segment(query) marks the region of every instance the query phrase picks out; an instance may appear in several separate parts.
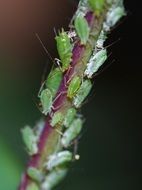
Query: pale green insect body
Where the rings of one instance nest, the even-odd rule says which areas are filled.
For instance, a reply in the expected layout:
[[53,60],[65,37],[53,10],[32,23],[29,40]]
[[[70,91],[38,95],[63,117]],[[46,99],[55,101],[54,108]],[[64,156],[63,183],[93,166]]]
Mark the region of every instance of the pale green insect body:
[[52,70],[49,75],[46,81],[45,80],[45,84],[46,88],[47,88],[51,91],[52,95],[52,97],[56,97],[55,96],[59,88],[61,81],[63,77],[63,73],[62,72],[59,68],[56,68]]
[[70,108],[69,110],[68,108],[67,114],[65,116],[63,124],[66,128],[68,128],[74,119],[76,115],[76,111],[77,112],[75,108]]
[[73,98],[74,94],[75,95],[79,88],[81,84],[81,80],[79,76],[75,76],[75,78],[74,76],[70,83],[68,87],[67,96],[67,97],[72,98]]
[[22,134],[23,140],[26,146],[27,152],[28,150],[29,155],[33,155],[37,154],[38,150],[38,144],[37,146],[38,140],[38,136],[36,136],[34,132],[29,126],[25,126],[22,130],[22,132],[21,130]]
[[63,166],[68,163],[72,161],[72,158],[73,156],[71,152],[67,150],[65,150],[54,154],[49,157],[47,164],[47,169],[50,171],[54,168],[61,166]]
[[46,115],[51,112],[53,100],[53,97],[51,91],[49,89],[46,89],[42,90],[40,97],[40,99],[42,107],[42,113]]
[[102,13],[105,3],[105,0],[88,0],[88,2],[90,6],[93,10],[94,12],[95,10],[95,13],[98,17],[100,14],[101,13]]
[[82,103],[85,99],[89,93],[92,87],[92,84],[90,80],[89,79],[85,79],[87,80],[83,81],[76,95],[73,100],[73,105],[77,108],[79,108],[82,104]]
[[66,148],[71,144],[72,140],[73,140],[78,136],[81,131],[83,122],[82,121],[80,118],[76,118],[78,119],[74,119],[74,120],[69,127],[64,133],[62,138],[61,141],[62,146]]
[[59,182],[63,180],[66,175],[68,170],[66,169],[68,168],[61,168],[57,169],[53,169],[45,178],[41,186],[41,190],[52,190],[52,188],[56,186]]
[[65,71],[69,68],[72,58],[72,48],[73,48],[71,43],[70,40],[70,39],[67,33],[62,29],[61,33],[60,31],[59,34],[59,35],[55,37],[55,41],[56,39],[58,53],[62,64],[61,70],[64,72]]
[[89,34],[90,30],[87,20],[82,16],[77,16],[75,19],[74,24],[76,32],[80,39],[81,44],[84,45],[86,44],[89,38]]
[[90,59],[87,65],[87,67],[84,73],[84,75],[88,77],[88,78],[92,78],[93,74],[97,72],[98,70],[103,64],[106,60],[107,58],[107,53],[106,49],[103,49],[97,52],[94,52],[94,53]]
[[28,190],[40,190],[37,184],[35,183],[37,182],[31,182],[31,183],[27,185],[29,186],[25,189]]
[[56,112],[55,112],[52,118],[51,123],[50,123],[52,127],[53,127],[58,124],[61,124],[62,123],[64,119],[64,114],[63,116],[62,112],[58,111]]
[[112,9],[111,7],[108,13],[107,12],[107,17],[105,22],[103,26],[103,28],[106,32],[110,31],[111,28],[119,21],[121,17],[125,15],[125,11],[123,6],[114,6],[116,5],[112,6]]
[[43,178],[43,174],[36,168],[32,167],[29,167],[27,171],[28,176],[33,180],[37,182],[41,182]]

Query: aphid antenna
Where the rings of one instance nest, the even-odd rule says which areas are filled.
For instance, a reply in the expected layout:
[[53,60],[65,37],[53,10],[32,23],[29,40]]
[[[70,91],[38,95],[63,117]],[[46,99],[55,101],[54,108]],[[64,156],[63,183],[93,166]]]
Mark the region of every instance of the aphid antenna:
[[53,30],[56,38],[57,35],[57,32],[55,27],[53,27]]
[[36,99],[34,95],[33,98],[32,98],[34,103],[40,112],[40,114],[42,110],[40,108],[37,102],[36,103]]
[[119,38],[110,44],[104,47],[103,49],[107,49],[107,48],[111,47],[116,44],[122,39],[120,38]]
[[63,134],[60,130],[55,128],[56,132],[62,136],[63,136]]
[[53,63],[54,63],[54,61],[52,57],[47,49],[39,36],[38,33],[35,33],[36,38],[38,39],[45,52]]

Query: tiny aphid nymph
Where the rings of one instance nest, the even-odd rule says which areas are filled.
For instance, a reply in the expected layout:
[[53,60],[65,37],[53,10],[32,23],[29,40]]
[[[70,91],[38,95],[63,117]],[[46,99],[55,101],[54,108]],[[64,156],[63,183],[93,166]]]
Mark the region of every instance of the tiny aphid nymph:
[[79,36],[81,44],[84,45],[86,44],[89,38],[89,34],[90,30],[87,20],[82,16],[77,16],[75,19],[74,23],[75,29],[77,33],[78,37]]
[[53,98],[56,94],[60,85],[61,81],[63,77],[63,75],[62,71],[58,68],[53,68],[55,69],[51,70],[50,74],[48,76],[47,81],[46,79],[45,84],[46,88],[48,88],[52,94],[52,96]]
[[54,154],[49,157],[47,164],[47,169],[51,171],[52,169],[60,166],[63,166],[72,161],[72,156],[73,156],[71,152],[67,150],[65,150]]
[[87,67],[84,73],[84,75],[88,77],[88,78],[92,78],[93,74],[95,74],[105,61],[106,61],[107,57],[107,53],[106,49],[103,49],[95,53],[94,51],[94,53],[90,59],[87,65]]
[[72,108],[68,109],[68,110],[65,116],[63,124],[66,128],[68,128],[74,119],[76,115],[76,109],[75,108]]
[[51,91],[49,89],[46,89],[42,90],[40,97],[40,99],[42,107],[42,113],[46,115],[49,113],[50,113],[50,112],[52,108],[53,97]]
[[40,182],[42,181],[43,177],[42,173],[36,168],[32,167],[29,167],[27,171],[28,176],[35,181]]
[[112,7],[108,13],[107,14],[106,22],[104,23],[103,27],[106,32],[107,32],[119,21],[121,17],[125,15],[125,11],[123,6],[120,6],[116,7]]
[[38,150],[38,146],[37,145],[38,141],[38,137],[36,136],[34,132],[29,126],[25,126],[22,130],[22,132],[21,130],[22,134],[23,140],[26,146],[27,152],[28,150],[29,155],[33,155],[37,154]]
[[72,45],[70,41],[70,39],[67,33],[68,32],[66,32],[62,29],[61,33],[60,31],[59,34],[59,35],[55,37],[55,41],[56,39],[58,53],[62,64],[61,68],[63,73],[65,71],[69,68],[72,58]]
[[53,127],[58,124],[61,124],[63,122],[64,116],[62,113],[63,112],[57,111],[59,112],[55,112],[52,118],[51,123],[50,123],[52,127]]
[[45,178],[41,186],[41,189],[44,190],[50,190],[56,186],[59,182],[63,180],[66,175],[68,170],[66,169],[68,168],[60,168],[56,169],[53,169]]
[[67,93],[67,97],[72,98],[77,92],[77,91],[79,88],[81,84],[81,80],[79,76],[75,76],[75,78],[74,76],[70,83],[68,89]]
[[97,16],[101,15],[99,14],[102,13],[105,3],[105,0],[88,0],[88,2],[90,6]]
[[67,148],[71,143],[72,141],[73,140],[77,137],[80,132],[81,131],[83,122],[82,121],[80,118],[78,118],[74,120],[71,124],[68,129],[65,130],[67,131],[65,131],[61,140],[62,146]]
[[92,85],[91,81],[88,79],[84,81],[83,81],[76,95],[73,100],[73,103],[76,108],[79,108],[82,104],[82,103],[85,99],[89,93],[91,89]]

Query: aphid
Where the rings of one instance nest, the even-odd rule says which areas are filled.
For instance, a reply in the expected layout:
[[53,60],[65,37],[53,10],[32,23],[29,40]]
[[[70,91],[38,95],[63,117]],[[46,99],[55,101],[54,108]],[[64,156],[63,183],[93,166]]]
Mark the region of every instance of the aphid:
[[52,118],[51,123],[50,123],[52,127],[53,127],[58,124],[61,124],[63,122],[64,116],[60,111],[56,111],[58,112],[55,112]]
[[62,67],[61,68],[63,72],[67,70],[69,68],[72,58],[71,60],[72,56],[72,45],[70,41],[70,38],[69,38],[67,33],[62,29],[61,33],[60,31],[59,34],[59,35],[55,37],[55,41],[56,39],[58,53],[62,64]]
[[91,81],[88,79],[84,81],[83,81],[80,87],[80,88],[77,93],[73,100],[73,103],[76,108],[79,108],[84,100],[87,96],[89,93],[91,89],[92,85]]
[[107,14],[106,22],[104,23],[103,27],[106,32],[108,32],[110,29],[112,27],[116,24],[121,17],[125,15],[124,7],[123,6],[120,6],[116,7],[112,7],[108,13]]
[[21,130],[22,134],[23,140],[26,146],[27,150],[29,154],[29,155],[33,155],[37,154],[38,150],[38,148],[37,143],[38,139],[34,132],[29,126],[25,126],[22,130],[22,132]]
[[46,88],[48,88],[52,94],[52,96],[53,98],[56,94],[60,85],[61,81],[63,77],[63,73],[62,72],[59,68],[56,68],[52,70],[49,75],[46,81],[45,82]]
[[74,26],[75,24],[75,29],[77,33],[77,34],[79,37],[82,45],[85,45],[86,44],[89,37],[89,33],[90,29],[87,21],[83,16],[77,16],[75,19]]
[[65,131],[61,140],[62,146],[67,148],[70,144],[72,141],[73,140],[77,137],[80,132],[81,131],[83,122],[82,121],[80,118],[78,118],[74,120],[71,124],[68,129],[65,130],[67,131]]
[[27,171],[28,176],[33,180],[37,182],[41,182],[43,178],[43,176],[41,172],[36,168],[32,167],[29,167]]
[[42,184],[41,186],[41,190],[50,190],[54,187],[61,181],[63,180],[66,175],[68,170],[65,168],[58,168],[60,169],[55,169],[50,172],[45,178],[45,179]]
[[84,17],[88,11],[89,10],[88,5],[88,0],[83,0],[79,1],[79,2],[77,10],[74,15],[72,19],[71,20],[70,24],[69,25],[70,28],[75,28],[73,26],[73,22],[75,19],[75,18],[80,16]]
[[74,118],[76,114],[76,109],[74,108],[70,108],[69,110],[68,108],[67,114],[65,116],[63,124],[66,128],[68,128],[74,119]]
[[87,66],[86,71],[85,69],[84,76],[85,74],[88,78],[92,78],[92,75],[98,71],[98,70],[106,60],[107,58],[107,53],[106,49],[103,49],[99,51],[98,52],[93,54],[88,63]]
[[70,83],[68,89],[67,93],[67,97],[72,98],[77,92],[77,91],[79,88],[81,84],[81,80],[80,77],[76,76],[74,77],[73,78]]
[[72,153],[70,151],[66,150],[64,151],[62,151],[54,154],[50,156],[48,161],[47,164],[47,169],[51,171],[52,169],[57,167],[59,166],[63,166],[68,163],[72,160]]
[[27,185],[29,186],[25,189],[28,190],[40,190],[38,186],[35,182],[31,182]]
[[42,91],[40,97],[40,99],[42,107],[42,113],[46,115],[49,113],[50,113],[52,107],[53,97],[51,91],[49,89],[45,89],[43,90]]
[[96,43],[96,51],[104,49],[103,44],[104,46],[104,43],[107,38],[107,37],[104,31],[102,30],[100,33],[100,34]]
[[93,10],[94,12],[95,10],[95,13],[98,17],[100,14],[103,10],[105,4],[105,0],[88,0],[88,2],[90,6]]

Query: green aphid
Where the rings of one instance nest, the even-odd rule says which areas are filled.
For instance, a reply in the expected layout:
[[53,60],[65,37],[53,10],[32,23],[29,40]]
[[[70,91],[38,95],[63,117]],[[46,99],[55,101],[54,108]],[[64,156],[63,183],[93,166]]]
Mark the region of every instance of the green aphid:
[[87,21],[83,16],[77,16],[75,19],[74,26],[75,24],[75,29],[77,33],[77,34],[79,37],[82,45],[85,45],[87,43],[89,36],[90,29]]
[[64,145],[62,146],[66,148],[71,144],[72,140],[73,140],[78,136],[81,131],[83,123],[81,119],[79,118],[78,118],[73,121],[68,129],[65,130],[67,131],[65,131],[61,140],[61,144]]
[[73,98],[73,97],[77,92],[81,84],[81,80],[80,77],[76,76],[74,77],[73,78],[70,83],[68,89],[67,93],[67,97],[72,98]]
[[102,12],[104,8],[105,2],[105,0],[88,0],[88,2],[90,6],[93,10],[98,17]]
[[35,182],[31,182],[27,185],[29,186],[25,189],[28,190],[40,190],[38,186]]
[[42,107],[42,113],[46,115],[49,113],[50,113],[52,107],[53,97],[51,91],[49,89],[45,89],[43,90],[42,91],[40,97],[40,99]]
[[46,81],[45,80],[45,84],[46,88],[47,88],[51,91],[52,95],[52,97],[56,97],[55,96],[59,88],[61,81],[63,77],[63,73],[62,72],[59,68],[56,68],[52,70],[49,75]]
[[59,34],[59,35],[55,37],[55,41],[56,39],[58,53],[62,64],[62,67],[61,68],[63,72],[67,70],[69,68],[72,58],[72,45],[70,41],[70,38],[69,38],[67,33],[62,29],[61,33],[60,31]]
[[35,134],[33,130],[28,126],[26,126],[22,129],[21,133],[22,131],[22,134],[23,140],[26,146],[27,152],[28,150],[29,155],[33,155],[37,154],[38,150],[38,148],[37,144],[38,138]]
[[68,128],[74,119],[76,115],[76,109],[74,108],[70,108],[69,110],[68,108],[67,114],[65,116],[63,124],[66,128]]
[[64,115],[59,111],[57,112],[55,112],[52,118],[51,123],[50,123],[52,127],[53,127],[58,124],[61,124],[62,123],[64,119]]
[[44,190],[51,190],[53,188],[59,183],[63,180],[66,175],[68,170],[66,169],[68,168],[57,168],[59,169],[55,169],[50,172],[45,178],[41,186],[41,189]]
[[73,156],[71,152],[67,150],[65,150],[54,154],[50,156],[48,161],[47,164],[47,168],[50,172],[53,168],[58,168],[60,166],[64,166],[68,163],[72,161],[72,158]]
[[33,180],[37,182],[41,182],[43,178],[43,176],[41,172],[36,168],[32,167],[29,167],[27,171],[28,176]]
[[73,100],[73,103],[76,108],[79,108],[84,100],[87,96],[89,93],[91,89],[92,85],[91,81],[88,79],[84,81],[83,81],[80,87],[80,88],[77,93]]

